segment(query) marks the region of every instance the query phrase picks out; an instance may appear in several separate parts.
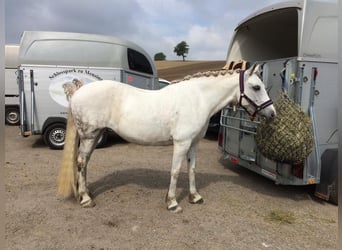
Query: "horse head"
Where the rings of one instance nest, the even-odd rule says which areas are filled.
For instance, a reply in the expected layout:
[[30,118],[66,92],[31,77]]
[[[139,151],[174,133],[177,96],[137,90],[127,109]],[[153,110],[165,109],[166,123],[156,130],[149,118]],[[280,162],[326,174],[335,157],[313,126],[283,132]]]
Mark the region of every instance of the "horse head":
[[265,88],[265,84],[262,82],[260,72],[260,66],[254,63],[248,70],[240,72],[240,77],[239,81],[240,89],[239,105],[246,110],[250,117],[254,119],[257,114],[264,116],[268,118],[273,118],[276,116],[276,112],[273,103],[268,94]]

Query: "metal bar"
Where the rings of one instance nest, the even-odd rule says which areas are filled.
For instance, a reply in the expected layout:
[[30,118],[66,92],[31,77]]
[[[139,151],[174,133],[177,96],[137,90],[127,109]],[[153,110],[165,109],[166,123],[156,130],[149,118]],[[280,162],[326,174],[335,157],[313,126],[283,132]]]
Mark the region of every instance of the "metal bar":
[[318,142],[317,137],[317,128],[315,115],[313,109],[313,107],[310,107],[309,112],[310,118],[311,116],[313,130],[314,138],[315,151],[314,152],[316,160],[317,167],[316,170],[316,179],[320,179],[321,167],[321,162],[319,156],[320,155]]
[[313,69],[312,67],[311,80],[311,84],[309,100],[309,108],[313,107],[314,103],[315,89],[316,84],[315,75],[315,71],[318,69],[314,67]]
[[30,70],[30,78],[31,94],[31,124],[30,128],[31,134],[33,133],[34,129],[34,109],[35,105],[34,90],[34,75],[33,70]]
[[304,70],[304,66],[306,65],[304,65],[300,67],[299,76],[299,86],[298,84],[297,89],[296,101],[301,107],[302,92],[303,84]]
[[[225,113],[222,111],[220,119],[220,125],[226,128],[230,128],[236,130],[256,135],[256,132],[253,131],[240,128],[241,124],[241,122],[245,122],[250,124],[252,126],[249,128],[255,129],[260,122],[255,121],[251,121],[251,120],[238,117],[230,116],[231,115],[226,115],[222,114]],[[240,127],[228,125],[227,122],[229,120],[233,120],[240,121],[239,126]],[[233,108],[228,106],[228,107],[224,108],[228,110],[233,110]],[[238,111],[242,112],[246,112],[242,109],[240,107]],[[246,125],[245,127],[247,127]]]
[[229,128],[244,132],[251,133],[249,134],[254,134],[255,136],[256,132],[252,131],[239,128],[223,124],[222,126],[226,128]]
[[[222,114],[225,112],[222,112],[221,115],[221,117],[237,120],[238,120],[250,123],[258,124],[261,122],[257,121],[251,121],[250,119],[238,118],[233,116],[227,115]],[[244,109],[240,108],[238,108],[236,112],[247,112]],[[233,110],[233,107],[228,106],[223,109],[232,110]]]
[[21,135],[24,136],[25,136],[26,128],[26,122],[25,111],[26,111],[24,85],[23,70],[19,70],[18,81],[19,94],[20,98],[19,98],[20,124]]
[[222,115],[222,117],[227,118],[234,120],[238,120],[253,124],[257,124],[256,125],[260,124],[260,121],[253,121],[246,119],[242,118],[238,118],[233,116],[226,115]]
[[318,69],[316,68],[312,68],[311,81],[310,97],[309,108],[308,112],[310,117],[311,117],[313,133],[314,135],[314,146],[315,150],[314,151],[316,163],[317,164],[316,173],[315,179],[320,179],[321,167],[321,162],[319,157],[320,155],[318,142],[317,135],[317,128],[315,114],[313,109],[314,103],[315,88],[316,84],[315,71]]

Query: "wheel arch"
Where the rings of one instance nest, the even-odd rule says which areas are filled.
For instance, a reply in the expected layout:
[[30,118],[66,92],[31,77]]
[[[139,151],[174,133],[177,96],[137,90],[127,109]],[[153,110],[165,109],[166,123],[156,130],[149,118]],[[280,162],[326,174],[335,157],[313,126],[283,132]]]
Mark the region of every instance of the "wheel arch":
[[47,128],[53,124],[58,123],[64,123],[66,126],[67,122],[67,119],[63,117],[49,117],[44,123],[42,129],[42,134],[44,134]]
[[331,148],[333,149],[328,149],[323,152],[321,159],[321,172],[320,183],[316,185],[315,195],[323,199],[330,201],[335,204],[338,204],[338,148]]
[[17,104],[5,104],[5,109],[12,108],[18,108],[19,110],[20,106]]

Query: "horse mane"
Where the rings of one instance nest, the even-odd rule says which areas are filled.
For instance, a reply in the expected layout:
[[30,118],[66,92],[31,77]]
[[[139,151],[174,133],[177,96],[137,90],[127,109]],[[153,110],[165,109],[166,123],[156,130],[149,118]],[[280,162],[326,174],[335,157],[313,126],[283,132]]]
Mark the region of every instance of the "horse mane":
[[221,69],[219,70],[213,70],[202,72],[198,72],[194,74],[185,76],[184,78],[171,81],[172,84],[181,82],[182,81],[186,81],[194,78],[209,77],[213,76],[216,77],[226,75],[228,74],[233,75],[234,73],[238,73],[242,70],[241,69],[229,70],[225,69]]

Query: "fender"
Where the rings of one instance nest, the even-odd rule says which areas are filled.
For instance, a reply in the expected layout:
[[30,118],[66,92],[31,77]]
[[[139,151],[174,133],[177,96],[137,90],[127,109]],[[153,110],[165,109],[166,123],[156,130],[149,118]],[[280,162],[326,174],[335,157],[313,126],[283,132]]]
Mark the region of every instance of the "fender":
[[334,149],[328,149],[323,152],[321,159],[321,172],[320,183],[316,187],[315,192],[315,196],[324,199],[333,203],[337,205],[338,203],[338,180],[337,176],[338,172],[338,149],[336,148]]
[[63,117],[49,117],[44,123],[42,131],[42,133],[43,135],[47,127],[48,128],[51,124],[58,123],[64,123],[66,126],[67,122],[67,119]]

